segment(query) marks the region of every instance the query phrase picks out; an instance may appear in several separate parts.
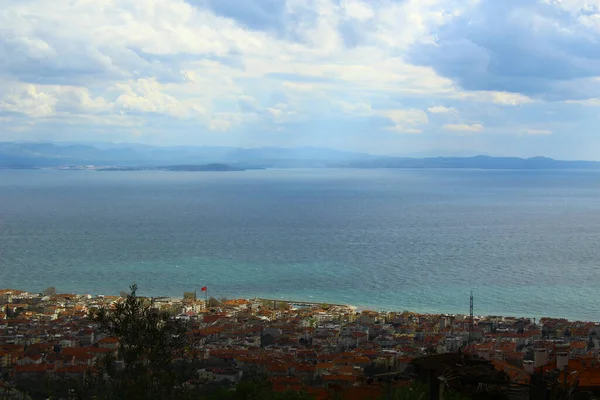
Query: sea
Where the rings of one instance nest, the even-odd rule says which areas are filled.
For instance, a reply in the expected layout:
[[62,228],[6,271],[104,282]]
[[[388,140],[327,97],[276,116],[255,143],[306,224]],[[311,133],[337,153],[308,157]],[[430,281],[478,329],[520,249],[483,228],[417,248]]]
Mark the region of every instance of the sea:
[[600,321],[600,171],[531,170],[283,169],[233,172],[119,172],[31,170],[0,170],[0,287],[39,292],[53,285],[60,292],[116,295],[136,282],[142,295],[175,296],[207,286],[209,296],[235,298],[266,298],[356,305],[359,309],[464,314],[469,313],[469,295],[473,293],[475,315],[544,316]]

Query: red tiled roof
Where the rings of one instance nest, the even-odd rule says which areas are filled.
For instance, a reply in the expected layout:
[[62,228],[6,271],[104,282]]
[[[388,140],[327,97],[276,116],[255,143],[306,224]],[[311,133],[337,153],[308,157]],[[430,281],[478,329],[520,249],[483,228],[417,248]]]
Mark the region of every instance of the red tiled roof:
[[54,365],[48,364],[28,364],[26,365],[16,365],[14,369],[15,373],[40,373],[45,372],[52,369]]
[[333,362],[328,362],[324,363],[318,363],[316,366],[317,369],[326,369],[333,368],[334,366]]

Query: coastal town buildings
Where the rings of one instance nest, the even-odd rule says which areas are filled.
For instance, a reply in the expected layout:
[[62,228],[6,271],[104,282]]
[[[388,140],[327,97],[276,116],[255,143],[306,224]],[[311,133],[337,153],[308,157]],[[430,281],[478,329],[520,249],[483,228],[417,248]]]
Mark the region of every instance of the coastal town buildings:
[[[302,388],[324,400],[332,391],[342,393],[346,391],[376,395],[382,391],[381,385],[372,377],[387,373],[409,373],[412,360],[426,355],[461,352],[489,361],[496,370],[505,372],[514,383],[527,385],[534,376],[556,374],[562,382],[576,384],[579,388],[595,392],[600,391],[600,327],[599,323],[548,318],[534,319],[493,316],[474,317],[472,336],[475,342],[468,347],[470,317],[463,315],[430,315],[405,312],[358,311],[351,306],[291,303],[241,299],[222,301],[216,307],[208,307],[203,300],[165,298],[152,300],[154,307],[169,311],[173,317],[186,323],[192,345],[184,357],[195,357],[204,364],[189,383],[196,385],[237,383],[245,376],[258,373],[267,376],[277,391]],[[83,378],[96,361],[110,353],[118,358],[118,338],[104,336],[87,317],[89,311],[102,307],[112,308],[121,298],[117,296],[99,296],[68,294],[41,295],[17,290],[0,290],[0,388],[17,387],[24,382],[40,382],[53,377]],[[398,380],[394,385],[402,385],[404,381]]]

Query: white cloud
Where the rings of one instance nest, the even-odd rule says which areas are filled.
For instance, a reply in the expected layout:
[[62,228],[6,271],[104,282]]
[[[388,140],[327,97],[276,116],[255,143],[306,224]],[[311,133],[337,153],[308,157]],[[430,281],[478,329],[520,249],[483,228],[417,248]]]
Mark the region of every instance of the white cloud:
[[116,99],[115,104],[123,110],[128,111],[139,111],[143,112],[164,114],[176,117],[188,117],[203,113],[204,111],[201,105],[188,101],[181,101],[163,91],[163,85],[153,79],[139,79],[139,80],[122,83],[115,85],[115,90],[122,93]]
[[406,124],[411,125],[426,124],[429,122],[427,114],[423,111],[418,109],[395,109],[393,110],[386,110],[380,111],[380,114],[385,117],[397,124]]
[[378,44],[395,48],[405,48],[416,43],[435,43],[435,30],[448,23],[468,9],[477,3],[471,0],[459,1],[448,0],[444,1],[436,0],[407,0],[400,2],[385,2],[383,6],[378,9],[378,14],[377,30],[374,36]]
[[94,97],[88,88],[81,87],[59,86],[55,88],[59,95],[59,100],[56,108],[57,112],[63,112],[75,114],[95,114],[110,111],[114,106],[102,97]]
[[349,114],[356,116],[369,116],[373,114],[373,111],[371,106],[369,103],[365,102],[350,103],[345,101],[340,101],[338,104],[341,109],[344,113]]
[[[386,129],[400,133],[428,133],[429,116],[445,119],[443,130],[478,133],[504,119],[518,126],[537,126],[535,119],[569,119],[559,107],[565,103],[548,103],[525,88],[522,94],[502,67],[521,66],[505,62],[511,55],[485,48],[498,37],[482,37],[482,69],[504,79],[498,84],[485,79],[474,84],[438,66],[442,64],[457,68],[449,50],[434,64],[413,56],[430,47],[444,50],[443,34],[450,31],[461,44],[468,24],[477,33],[479,20],[487,21],[495,3],[472,0],[412,0],[392,1],[346,0],[281,0],[281,14],[252,15],[244,20],[245,7],[223,14],[224,2],[211,9],[206,1],[163,0],[0,1],[0,118],[13,114],[33,124],[40,119],[104,127],[110,132],[113,126],[153,126],[154,121],[175,122],[167,135],[200,141],[212,131],[221,132],[243,127],[243,131],[257,137],[268,130],[288,129],[321,121],[365,119],[355,127],[367,138],[381,116],[389,121]],[[532,27],[538,32],[530,41],[547,45],[542,35],[584,34],[595,44],[600,38],[600,0],[546,0],[546,5],[530,2]],[[579,87],[571,103],[600,107],[600,83],[586,84],[552,76],[549,68],[550,79]],[[568,23],[535,12],[541,7],[555,6],[571,15]],[[516,4],[510,18],[520,21],[526,13]],[[532,85],[543,86],[543,79],[532,76]],[[543,130],[518,130],[523,134],[542,134]],[[458,108],[466,121],[481,121],[473,124],[460,123]],[[555,108],[556,117],[548,117],[546,108]],[[567,57],[557,46],[556,59]],[[48,133],[59,137],[60,127]],[[466,76],[472,70],[460,67]],[[501,20],[494,32],[502,31]],[[497,50],[509,49],[501,43]],[[473,90],[492,87],[498,90]]]
[[482,96],[490,96],[493,103],[507,105],[516,106],[518,105],[532,103],[534,100],[527,96],[517,93],[499,92],[495,92],[491,91],[493,92],[481,93]]
[[288,122],[292,120],[298,116],[298,113],[289,106],[291,105],[284,103],[278,103],[270,107],[266,108],[267,113],[271,116],[273,121],[277,123]]
[[443,129],[452,131],[473,132],[480,132],[484,130],[484,126],[481,124],[446,124],[442,126]]
[[455,109],[451,107],[439,106],[435,106],[427,109],[430,113],[435,114],[451,113],[455,113],[457,112],[456,109]]
[[552,5],[574,14],[580,14],[584,12],[589,15],[595,12],[600,12],[600,1],[596,0],[539,0],[543,3]]
[[395,109],[393,110],[385,110],[379,111],[379,115],[389,119],[394,123],[394,126],[385,128],[387,130],[391,130],[400,133],[409,133],[413,134],[423,132],[418,126],[428,124],[429,122],[427,114],[423,111],[418,109]]
[[422,133],[422,130],[417,128],[408,128],[398,125],[396,126],[384,128],[387,130],[402,134],[418,134]]
[[600,98],[588,98],[590,99],[578,100],[569,100],[565,101],[565,103],[570,104],[578,104],[586,106],[590,106],[595,107],[600,106]]
[[361,21],[365,21],[370,19],[374,17],[375,13],[371,5],[367,2],[359,0],[342,0],[340,4],[341,9],[342,9],[347,17],[356,19]]
[[23,114],[33,117],[45,117],[55,114],[55,106],[58,100],[54,93],[39,90],[36,85],[30,84],[19,84],[13,86],[0,100],[0,110],[5,111]]
[[463,99],[482,102],[486,102],[503,105],[512,106],[517,106],[519,105],[532,103],[535,101],[528,96],[518,93],[491,91],[476,91],[472,92],[462,92],[458,94],[458,97]]
[[[140,0],[106,1],[80,1],[58,0],[51,5],[41,0],[10,4],[0,19],[3,29],[0,33],[0,40],[11,45],[0,57],[24,68],[13,72],[26,80],[39,78],[36,73],[49,80],[71,80],[69,86],[81,86],[83,91],[91,84],[122,89],[113,108],[181,117],[189,116],[214,107],[215,102],[245,93],[238,82],[264,81],[259,90],[279,85],[264,80],[268,74],[302,75],[322,79],[313,81],[282,81],[285,89],[311,94],[319,91],[333,93],[352,84],[355,91],[403,93],[411,95],[450,95],[459,93],[450,80],[439,76],[432,68],[410,65],[394,50],[430,38],[431,30],[449,22],[472,3],[456,1],[411,0],[400,3],[375,4],[364,0],[344,0],[338,5],[332,0],[287,0],[286,11],[297,19],[288,28],[303,40],[295,42],[259,31],[246,29],[234,20],[217,16],[207,8],[195,7],[182,0],[157,0],[151,3]],[[365,39],[363,45],[352,48],[344,47],[340,28],[341,14],[349,18]],[[241,68],[206,59],[179,60],[180,54],[227,57],[233,55],[240,60]],[[109,109],[109,101],[90,96],[83,100],[91,113]],[[360,115],[369,115],[369,109],[362,105],[355,111]],[[167,84],[165,79],[182,81]],[[368,20],[371,27],[362,26]],[[195,98],[192,105],[187,97]],[[55,26],[63,26],[59,33]],[[37,72],[30,71],[35,65]]]

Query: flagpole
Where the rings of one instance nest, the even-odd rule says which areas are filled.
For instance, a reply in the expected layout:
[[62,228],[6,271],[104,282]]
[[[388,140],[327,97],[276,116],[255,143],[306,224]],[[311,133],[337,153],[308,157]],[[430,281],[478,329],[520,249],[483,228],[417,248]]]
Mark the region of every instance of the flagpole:
[[206,293],[206,298],[205,307],[207,310],[209,306],[208,303],[208,292],[207,285],[205,285],[206,289],[205,291]]

